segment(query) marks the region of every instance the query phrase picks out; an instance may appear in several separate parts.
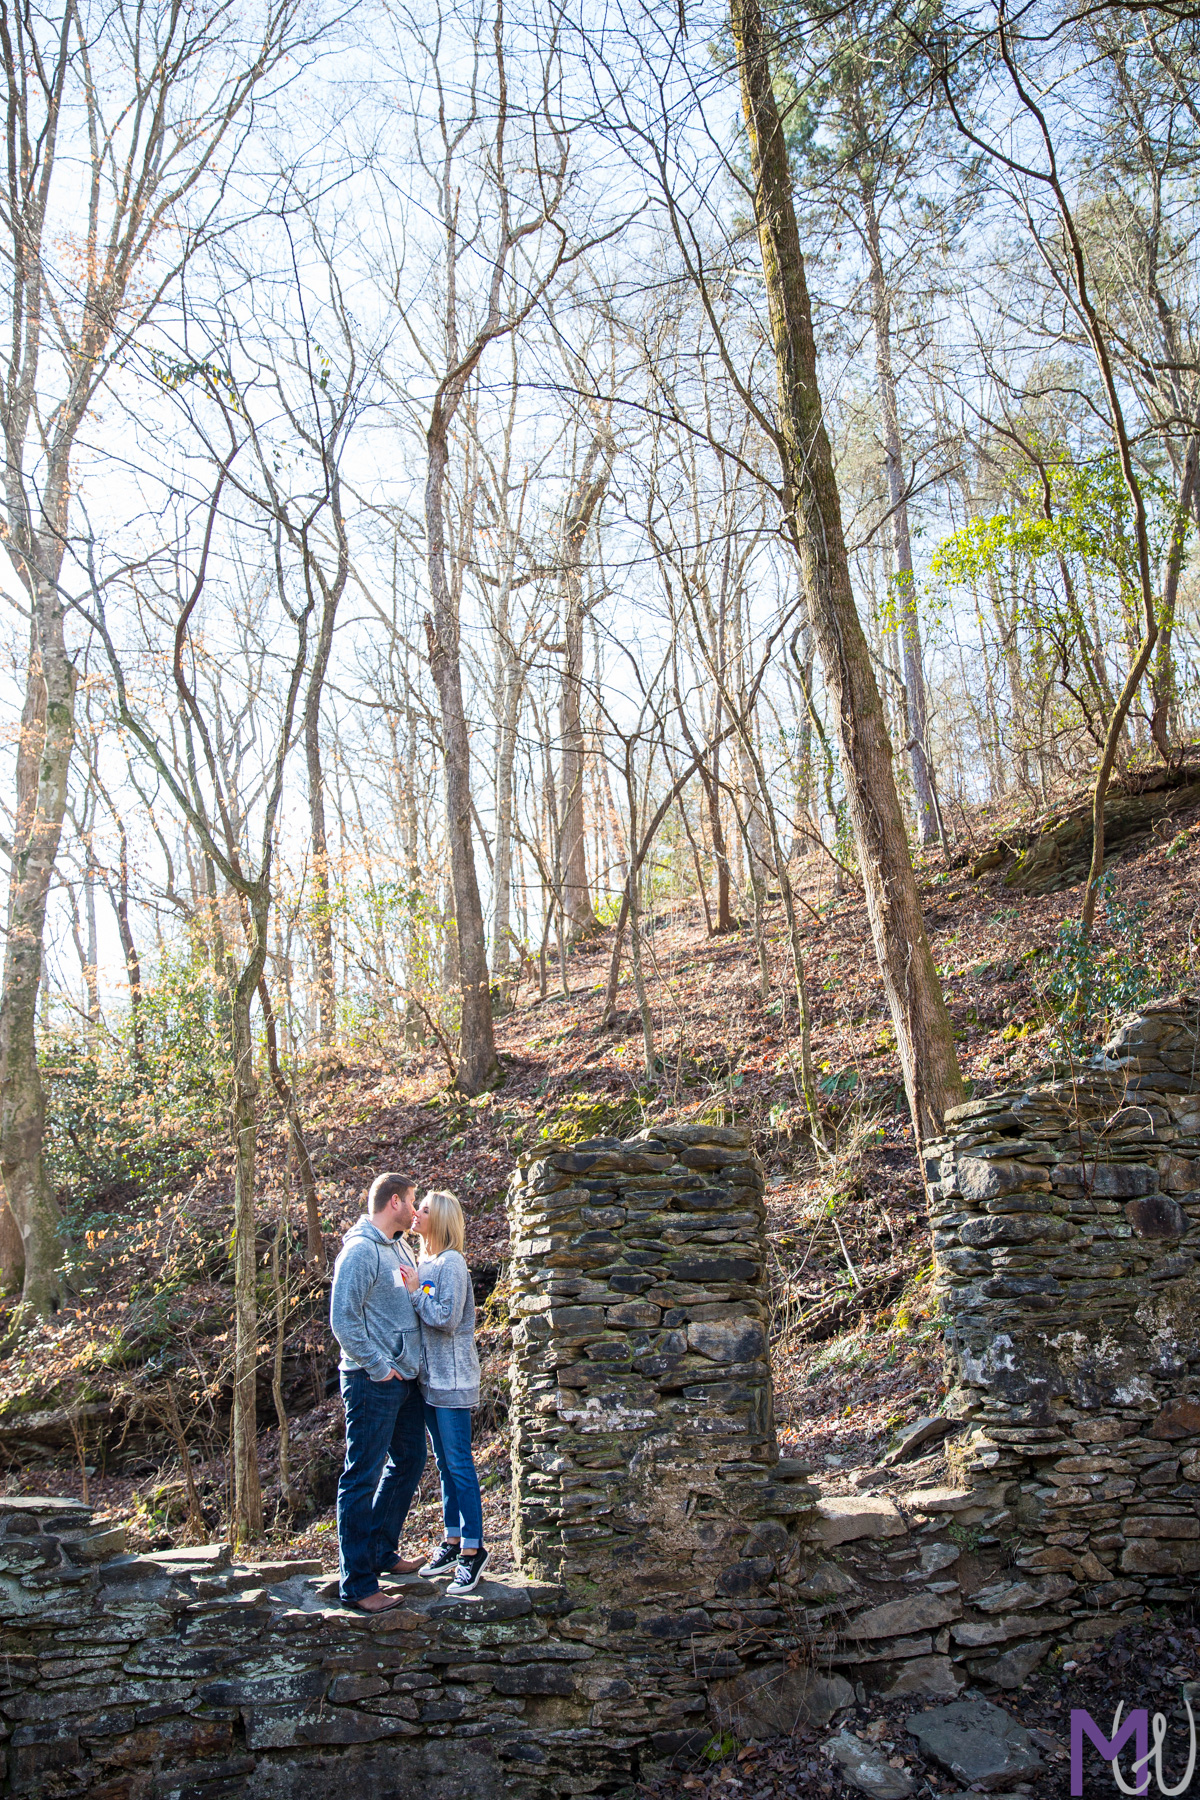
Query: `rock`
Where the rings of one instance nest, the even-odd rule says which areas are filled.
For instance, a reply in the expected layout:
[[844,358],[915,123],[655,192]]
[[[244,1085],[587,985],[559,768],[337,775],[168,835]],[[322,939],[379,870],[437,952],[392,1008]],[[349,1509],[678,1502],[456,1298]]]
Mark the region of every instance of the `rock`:
[[967,1785],[992,1792],[1042,1772],[1042,1761],[1027,1730],[1002,1708],[986,1701],[963,1701],[908,1717],[905,1728],[916,1738],[922,1750]]
[[847,1730],[843,1731],[824,1745],[824,1753],[838,1768],[847,1781],[874,1800],[904,1800],[914,1792],[914,1783],[904,1770],[892,1768],[881,1750],[860,1740]]
[[957,1623],[951,1629],[951,1634],[956,1644],[964,1648],[980,1648],[1003,1642],[1008,1637],[1007,1627],[1003,1619],[990,1621]]
[[1200,1431],[1200,1402],[1190,1399],[1173,1402],[1161,1410],[1147,1434],[1152,1438],[1169,1440],[1188,1436]]
[[889,1470],[883,1467],[855,1469],[849,1476],[850,1485],[860,1492],[874,1487],[887,1485],[891,1477]]
[[87,1536],[64,1542],[64,1549],[71,1561],[83,1564],[98,1563],[123,1554],[126,1544],[126,1535],[124,1526],[114,1526]]
[[988,1503],[989,1495],[982,1491],[942,1488],[909,1491],[901,1496],[902,1503],[912,1511],[925,1514],[957,1514]]
[[950,1567],[960,1559],[961,1547],[951,1543],[938,1542],[923,1546],[920,1552],[919,1566],[920,1574],[928,1578]]
[[1015,1645],[994,1659],[973,1661],[967,1665],[973,1675],[1002,1689],[1008,1690],[1020,1687],[1045,1657],[1051,1646],[1050,1638],[1038,1641]]
[[829,1561],[819,1560],[806,1579],[794,1588],[793,1593],[801,1600],[816,1602],[837,1599],[859,1592],[859,1584],[848,1573]]
[[574,1692],[575,1678],[570,1667],[554,1663],[547,1663],[497,1669],[493,1677],[493,1685],[498,1693],[508,1696],[543,1696],[552,1695],[567,1696]]
[[748,1362],[764,1353],[764,1338],[762,1325],[755,1319],[721,1321],[695,1321],[688,1326],[687,1341],[690,1349],[711,1360],[722,1363]]
[[716,1682],[709,1688],[709,1702],[718,1725],[743,1740],[778,1735],[789,1735],[800,1726],[825,1726],[837,1711],[854,1701],[854,1692],[849,1682],[841,1675],[823,1675],[813,1668],[790,1669],[782,1662],[755,1667],[730,1680]]
[[92,1508],[71,1498],[32,1495],[34,1496],[0,1496],[0,1523],[7,1517],[25,1517],[48,1520],[61,1525],[84,1523],[92,1517]]
[[751,1557],[742,1559],[728,1566],[717,1579],[716,1592],[730,1598],[754,1597],[766,1593],[775,1571],[775,1560],[771,1557]]
[[889,1467],[899,1462],[920,1446],[941,1438],[961,1428],[958,1421],[940,1416],[930,1416],[916,1420],[898,1432],[892,1445],[881,1460],[881,1466]]
[[1164,1195],[1152,1195],[1145,1198],[1130,1200],[1123,1209],[1126,1217],[1136,1236],[1149,1239],[1174,1239],[1182,1236],[1188,1223],[1182,1207],[1176,1199]]
[[155,1553],[154,1560],[172,1573],[186,1574],[191,1573],[210,1575],[229,1568],[231,1564],[231,1547],[226,1541],[214,1544],[180,1547]]
[[875,1690],[883,1698],[888,1699],[911,1695],[950,1700],[956,1699],[964,1683],[948,1655],[931,1655],[912,1659],[889,1671],[889,1679]]
[[1120,1569],[1127,1574],[1200,1574],[1200,1543],[1143,1538],[1131,1540],[1121,1554]]
[[883,1538],[903,1535],[906,1529],[903,1519],[896,1507],[889,1499],[849,1496],[823,1498],[817,1502],[814,1520],[814,1535],[819,1543],[830,1548],[842,1543],[861,1538]]
[[[433,1602],[429,1609],[429,1618],[453,1620],[480,1624],[515,1619],[532,1612],[532,1602],[528,1592],[521,1588],[503,1586],[497,1581],[485,1582],[472,1595],[457,1599],[447,1596]],[[387,1619],[391,1615],[383,1614],[381,1620]]]
[[962,1611],[961,1598],[956,1594],[917,1593],[898,1600],[884,1603],[857,1615],[846,1627],[844,1635],[850,1638],[881,1638],[928,1630],[959,1618]]
[[1019,1160],[983,1159],[967,1153],[960,1158],[957,1170],[958,1186],[965,1199],[983,1200],[1018,1190],[1036,1182],[1042,1173]]

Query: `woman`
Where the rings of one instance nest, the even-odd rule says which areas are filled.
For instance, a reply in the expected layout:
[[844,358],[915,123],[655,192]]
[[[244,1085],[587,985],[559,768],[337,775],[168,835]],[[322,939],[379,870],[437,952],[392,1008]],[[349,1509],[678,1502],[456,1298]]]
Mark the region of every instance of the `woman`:
[[471,1278],[463,1253],[464,1221],[461,1204],[451,1192],[429,1192],[414,1214],[413,1227],[423,1245],[417,1270],[404,1276],[423,1329],[419,1383],[426,1407],[426,1420],[441,1482],[445,1533],[443,1542],[419,1571],[425,1578],[451,1575],[450,1594],[469,1594],[477,1587],[489,1554],[482,1544],[482,1497],[471,1451],[471,1412],[479,1403],[479,1363],[474,1340],[475,1310]]

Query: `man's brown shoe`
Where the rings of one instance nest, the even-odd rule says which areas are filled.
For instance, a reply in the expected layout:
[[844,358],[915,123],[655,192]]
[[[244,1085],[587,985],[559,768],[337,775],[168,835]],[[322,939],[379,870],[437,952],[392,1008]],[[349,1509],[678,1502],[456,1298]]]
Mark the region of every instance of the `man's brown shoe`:
[[380,1614],[397,1608],[404,1603],[399,1596],[390,1596],[378,1591],[358,1601],[343,1602],[343,1605],[351,1610],[370,1615]]
[[422,1566],[423,1558],[405,1559],[398,1556],[395,1560],[380,1571],[380,1577],[389,1578],[405,1577],[416,1573]]

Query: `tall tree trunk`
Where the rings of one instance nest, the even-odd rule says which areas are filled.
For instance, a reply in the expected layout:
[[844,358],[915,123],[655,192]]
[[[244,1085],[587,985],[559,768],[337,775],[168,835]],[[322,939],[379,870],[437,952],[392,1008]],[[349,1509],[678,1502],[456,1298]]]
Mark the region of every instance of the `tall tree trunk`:
[[328,844],[326,827],[320,729],[321,702],[341,585],[336,583],[325,595],[319,636],[305,699],[304,731],[310,817],[310,836],[313,870],[315,963],[318,995],[318,1036],[323,1047],[333,1043],[336,1033],[336,989]]
[[130,1001],[130,1018],[134,1059],[140,1063],[143,1055],[142,984],[140,960],[130,923],[129,904],[128,840],[122,817],[112,808],[119,835],[119,854],[117,888],[115,897],[110,892],[126,969]]
[[257,1096],[250,1008],[258,977],[246,982],[256,960],[261,969],[261,957],[252,957],[251,965],[233,987],[230,1009],[233,1064],[230,1121],[235,1177],[234,1236],[235,1344],[234,1350],[232,1438],[234,1489],[233,1535],[236,1543],[244,1544],[262,1535],[263,1515],[257,1448],[257,1401],[258,1329],[255,1200]]
[[[1171,753],[1170,735],[1171,711],[1176,697],[1172,641],[1182,557],[1182,541],[1177,533],[1172,542],[1162,600],[1160,631],[1150,682],[1152,701],[1150,735],[1163,760],[1169,760]],[[1197,474],[1200,463],[1200,443],[1194,435],[1188,440],[1177,506],[1185,516],[1191,512],[1196,495]]]
[[561,749],[560,790],[561,842],[560,873],[567,930],[571,942],[598,929],[588,879],[583,795],[585,760],[581,702],[586,611],[584,603],[582,572],[583,546],[610,479],[614,446],[606,430],[593,439],[581,472],[567,502],[563,527],[564,607],[564,661],[560,713]]
[[59,1212],[46,1176],[43,1154],[46,1103],[37,1060],[37,1002],[42,969],[46,907],[66,808],[68,771],[73,744],[76,673],[67,652],[63,626],[64,606],[54,581],[33,579],[33,622],[26,696],[18,754],[17,801],[0,1015],[0,1181],[22,1244],[24,1264],[23,1302],[35,1314],[42,1317],[57,1307],[61,1298]]
[[823,419],[811,314],[783,127],[772,84],[766,38],[758,0],[731,0],[731,17],[755,186],[754,203],[776,355],[778,386],[778,435],[788,516],[800,558],[814,634],[836,713],[842,764],[875,947],[897,1039],[914,1129],[921,1140],[941,1131],[945,1108],[960,1101],[963,1092],[951,1023],[924,928],[881,704],[851,586],[831,450]]
[[914,577],[895,378],[891,352],[891,304],[883,266],[879,224],[872,195],[864,192],[873,320],[885,452],[886,474],[896,568],[896,624],[907,701],[908,757],[913,789],[918,840],[923,847],[934,843],[937,834],[928,757],[928,715]]
[[500,1071],[495,1050],[484,922],[473,853],[469,737],[463,698],[458,615],[445,571],[444,483],[449,450],[440,412],[437,408],[428,435],[428,471],[425,495],[428,572],[432,611],[427,620],[430,660],[440,706],[446,799],[446,814],[457,938],[461,1014],[457,1085],[466,1095],[478,1095],[494,1083]]
[[98,940],[95,895],[96,878],[89,847],[89,857],[83,883],[87,959],[85,977],[88,999],[89,1045],[95,1051],[102,1019],[98,979]]
[[492,973],[507,1002],[512,952],[511,909],[512,897],[512,858],[514,835],[514,774],[521,692],[523,675],[520,661],[505,629],[502,639],[503,666],[501,671],[496,789],[496,840],[493,883]]
[[265,974],[258,981],[258,992],[263,1015],[269,1071],[273,1087],[286,1122],[290,1159],[299,1180],[305,1205],[308,1259],[315,1268],[325,1269],[326,1259],[315,1179],[294,1090],[279,1061],[277,1022]]

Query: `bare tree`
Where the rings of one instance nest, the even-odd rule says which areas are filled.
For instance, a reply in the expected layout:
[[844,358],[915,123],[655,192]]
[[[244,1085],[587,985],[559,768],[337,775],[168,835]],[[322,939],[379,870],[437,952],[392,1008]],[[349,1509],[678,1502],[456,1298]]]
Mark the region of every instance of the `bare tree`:
[[[71,531],[72,467],[78,433],[100,390],[223,213],[224,189],[252,100],[304,42],[297,0],[263,0],[256,18],[226,9],[195,10],[164,0],[114,0],[94,10],[63,0],[42,15],[24,6],[0,11],[0,38],[6,74],[7,153],[0,185],[0,251],[7,266],[8,343],[0,373],[7,544],[29,601],[29,650],[17,766],[17,800],[0,1013],[0,1178],[22,1242],[25,1305],[40,1315],[56,1306],[60,1292],[57,1212],[43,1166],[45,1099],[36,1061],[36,1008],[48,898],[65,813],[74,730],[76,668],[65,626],[68,605],[60,580]],[[59,135],[69,132],[74,151],[62,160]]]
[[[470,383],[490,346],[522,328],[567,257],[568,235],[562,215],[570,139],[556,108],[557,30],[551,27],[527,101],[512,94],[502,0],[498,0],[488,32],[480,19],[465,22],[465,42],[448,43],[452,20],[440,17],[433,38],[416,29],[438,104],[429,147],[418,147],[433,188],[441,242],[439,280],[442,302],[437,343],[430,343],[415,313],[405,317],[415,344],[436,385],[425,416],[426,466],[424,514],[430,609],[426,624],[430,665],[439,701],[461,1014],[457,1084],[467,1095],[483,1092],[497,1077],[485,928],[473,844],[470,736],[465,705],[461,645],[461,568],[447,569],[446,488],[453,426]],[[482,303],[472,309],[464,277],[464,259],[482,271]],[[463,209],[463,180],[470,160],[477,157],[479,170],[471,179],[469,223]],[[456,57],[453,99],[446,80],[451,53]],[[464,93],[458,91],[458,72],[466,65],[472,70]]]
[[851,590],[838,493],[820,395],[809,296],[796,216],[786,140],[770,69],[766,32],[758,0],[732,0],[730,18],[751,152],[754,208],[766,284],[778,377],[777,438],[783,472],[785,516],[800,558],[812,627],[836,713],[844,776],[876,952],[896,1033],[914,1130],[922,1138],[940,1132],[945,1109],[962,1095],[953,1030],[926,934],[892,768],[892,754],[868,649]]

